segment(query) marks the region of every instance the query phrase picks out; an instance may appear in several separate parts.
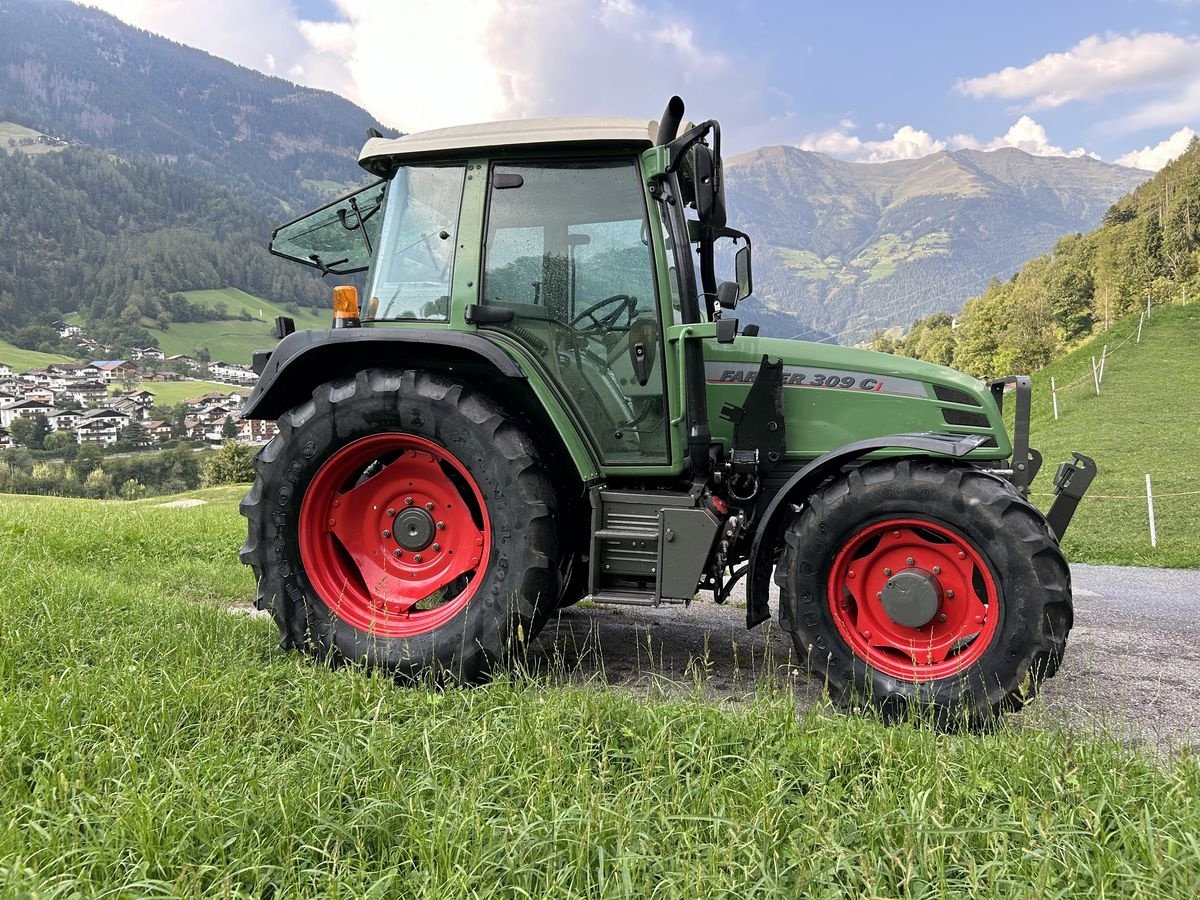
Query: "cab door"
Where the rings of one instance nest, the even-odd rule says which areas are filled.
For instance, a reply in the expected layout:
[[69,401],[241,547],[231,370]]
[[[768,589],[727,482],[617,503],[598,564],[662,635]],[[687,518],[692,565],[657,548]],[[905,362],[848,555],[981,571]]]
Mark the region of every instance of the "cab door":
[[590,436],[604,464],[656,465],[670,462],[661,326],[647,212],[635,158],[494,163],[490,170],[481,303],[513,311],[511,321],[496,325],[520,340],[543,365]]

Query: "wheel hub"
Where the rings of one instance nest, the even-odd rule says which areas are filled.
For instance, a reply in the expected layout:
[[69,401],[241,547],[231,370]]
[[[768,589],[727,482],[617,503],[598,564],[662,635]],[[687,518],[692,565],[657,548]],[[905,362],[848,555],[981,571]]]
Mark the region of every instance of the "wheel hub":
[[433,518],[424,508],[408,508],[396,515],[392,529],[397,544],[406,551],[423,551],[432,543],[435,532],[435,524]]
[[899,625],[916,628],[926,625],[936,613],[942,598],[942,590],[936,578],[923,569],[910,568],[893,574],[882,590],[881,602],[885,612],[890,619]]

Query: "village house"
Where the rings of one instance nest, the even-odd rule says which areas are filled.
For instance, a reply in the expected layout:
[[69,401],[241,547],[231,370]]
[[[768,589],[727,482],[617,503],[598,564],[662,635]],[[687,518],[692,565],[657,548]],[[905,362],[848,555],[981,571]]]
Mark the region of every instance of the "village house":
[[12,375],[12,370],[10,366],[4,363],[0,363],[0,378],[7,378]]
[[209,364],[209,375],[217,380],[226,381],[241,384],[254,384],[258,378],[257,374],[248,366],[216,361]]
[[87,442],[108,446],[116,442],[120,431],[126,427],[131,421],[129,416],[109,407],[105,407],[86,411],[80,415],[76,429],[77,436],[81,444]]
[[96,406],[103,404],[107,397],[107,389],[100,381],[78,381],[68,386],[59,393],[59,400],[65,397],[74,401],[85,407]]
[[0,407],[0,427],[8,429],[16,418],[32,418],[39,413],[48,416],[57,411],[51,404],[35,399],[24,399],[5,404]]
[[93,361],[90,365],[99,372],[101,380],[106,384],[112,384],[127,373],[138,373],[138,368],[133,362],[123,360],[107,360]]
[[81,413],[77,411],[65,410],[58,410],[46,416],[51,430],[52,431],[63,431],[72,432],[76,430]]
[[159,420],[152,420],[146,422],[144,427],[148,435],[156,442],[161,443],[172,438],[172,427],[170,422]]

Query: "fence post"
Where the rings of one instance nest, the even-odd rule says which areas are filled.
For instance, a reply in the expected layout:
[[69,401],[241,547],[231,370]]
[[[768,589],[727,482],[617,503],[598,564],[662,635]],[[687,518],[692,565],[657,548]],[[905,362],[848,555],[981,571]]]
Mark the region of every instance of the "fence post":
[[1099,379],[1102,384],[1107,352],[1107,344],[1105,344],[1102,353],[1099,370]]
[[1151,294],[1147,293],[1146,298],[1146,317],[1149,318],[1151,314],[1151,300],[1150,295]]
[[1146,479],[1146,492],[1148,507],[1149,528],[1152,548],[1157,548],[1156,526],[1151,484],[1151,477],[1148,472],[1145,477]]
[[1098,375],[1098,371],[1097,362],[1094,354],[1091,358],[1092,361],[1093,375],[1096,394],[1100,395],[1100,383]]
[[1139,324],[1135,344],[1140,344],[1140,339],[1142,331],[1142,326],[1146,317],[1144,312],[1139,319]]
[[1059,413],[1057,400],[1056,385],[1054,376],[1051,377],[1052,387],[1052,398],[1054,419],[1057,421],[1059,418]]

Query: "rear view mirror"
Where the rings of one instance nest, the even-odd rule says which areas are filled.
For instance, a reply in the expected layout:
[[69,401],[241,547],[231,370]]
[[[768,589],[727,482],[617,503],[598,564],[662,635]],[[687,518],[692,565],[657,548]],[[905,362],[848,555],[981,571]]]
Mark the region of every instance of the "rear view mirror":
[[724,228],[727,218],[723,186],[722,167],[720,160],[715,158],[712,149],[706,144],[698,143],[693,146],[693,173],[696,210],[701,223],[713,230]]
[[735,274],[737,285],[737,297],[739,301],[749,296],[753,290],[753,286],[751,266],[751,254],[750,247],[748,244],[738,250],[735,256]]

